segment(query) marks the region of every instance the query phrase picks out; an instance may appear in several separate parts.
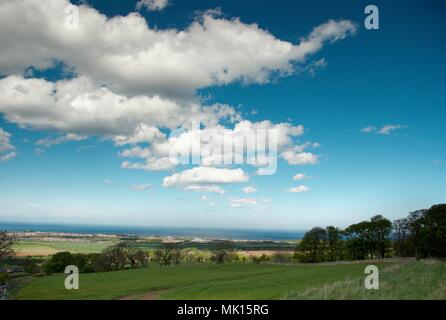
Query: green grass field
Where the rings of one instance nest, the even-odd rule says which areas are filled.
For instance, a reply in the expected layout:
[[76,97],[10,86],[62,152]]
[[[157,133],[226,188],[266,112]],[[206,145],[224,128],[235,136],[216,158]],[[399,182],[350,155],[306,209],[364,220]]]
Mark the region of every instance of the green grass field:
[[152,296],[161,299],[281,299],[292,290],[300,290],[344,280],[348,277],[359,277],[363,274],[364,264],[293,266],[275,265],[237,264],[219,266],[208,264],[200,265],[183,265],[171,267],[160,267],[156,265],[152,265],[147,268],[106,273],[86,274],[80,274],[80,289],[69,291],[64,288],[64,275],[55,275],[36,279],[29,285],[21,289],[17,294],[17,299],[114,299],[129,296],[136,298],[138,294],[149,294],[159,290],[159,295]]
[[446,299],[446,262],[431,261],[417,262],[408,260],[399,262],[374,263],[380,268],[380,290],[365,290],[364,285],[364,273],[365,263],[284,266],[286,265],[231,264],[220,266],[210,264],[190,265],[183,265],[171,267],[161,267],[157,265],[151,265],[147,268],[106,273],[80,274],[80,289],[68,291],[64,287],[64,275],[55,275],[35,279],[17,293],[16,299],[117,299],[121,298],[134,299],[292,299]]

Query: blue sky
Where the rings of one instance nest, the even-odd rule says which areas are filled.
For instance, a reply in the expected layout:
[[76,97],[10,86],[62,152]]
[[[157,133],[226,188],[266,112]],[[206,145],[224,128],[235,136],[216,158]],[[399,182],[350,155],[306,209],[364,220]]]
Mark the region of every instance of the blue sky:
[[[446,65],[444,61],[445,44],[443,40],[444,4],[437,1],[373,1],[380,11],[380,30],[366,30],[363,25],[365,1],[259,1],[254,5],[249,1],[171,1],[159,10],[151,10],[147,5],[135,10],[136,1],[90,1],[79,10],[80,35],[64,34],[63,15],[56,15],[68,4],[61,0],[53,11],[35,7],[27,1],[0,9],[1,42],[0,81],[0,157],[11,155],[0,162],[0,221],[111,224],[173,226],[300,229],[333,224],[344,226],[380,213],[391,219],[403,217],[409,211],[444,202],[446,173],[445,119],[444,94]],[[289,123],[290,127],[304,125],[305,134],[288,137],[293,141],[283,146],[283,152],[308,142],[321,144],[304,150],[318,158],[314,163],[294,165],[280,156],[277,173],[270,176],[256,176],[253,166],[239,166],[248,179],[238,179],[235,175],[236,166],[230,166],[226,172],[219,171],[199,183],[201,192],[187,191],[187,184],[166,185],[163,179],[192,170],[194,166],[174,166],[161,170],[152,166],[141,170],[123,168],[123,151],[138,147],[152,150],[153,140],[119,144],[118,135],[130,139],[139,120],[167,134],[182,122],[172,122],[177,114],[189,120],[193,103],[198,104],[203,115],[211,106],[225,105],[240,117],[231,123],[219,118],[220,124],[230,129],[243,119],[253,124],[269,119],[271,125]],[[152,106],[160,114],[174,102],[177,111],[157,122],[138,109],[143,100],[131,100],[157,95],[162,99]],[[136,10],[148,23],[148,30],[138,25],[140,20],[123,19],[109,38],[99,26],[101,13],[105,25],[118,15],[126,16]],[[73,99],[82,89],[94,97],[72,117],[69,113]],[[106,115],[110,96],[130,100],[120,115]],[[330,36],[318,43],[320,35],[311,32],[331,19],[335,21]],[[158,42],[163,54],[149,64],[133,57],[154,57],[152,41]],[[56,90],[65,95],[53,100],[49,88],[62,79],[71,85]],[[239,32],[252,31],[248,38],[260,37],[258,42],[235,41]],[[218,174],[234,176],[232,183],[222,184],[214,179]],[[298,46],[305,40],[322,46],[310,51]],[[279,40],[295,47],[295,53],[283,53]],[[177,34],[182,30],[190,36],[179,45],[168,37],[180,41]],[[213,63],[221,63],[228,74],[218,74]],[[194,23],[202,27],[207,16],[209,25],[197,31],[189,27]],[[24,33],[18,29],[17,20],[22,13]],[[204,192],[209,186],[221,188],[224,192]],[[305,180],[292,180],[299,173],[307,175]],[[307,192],[289,192],[300,186]],[[185,48],[193,52],[183,60]],[[245,187],[253,188],[251,193],[242,192]],[[84,77],[85,82],[69,82]],[[31,11],[37,19],[29,19]],[[253,59],[241,59],[245,54]]]

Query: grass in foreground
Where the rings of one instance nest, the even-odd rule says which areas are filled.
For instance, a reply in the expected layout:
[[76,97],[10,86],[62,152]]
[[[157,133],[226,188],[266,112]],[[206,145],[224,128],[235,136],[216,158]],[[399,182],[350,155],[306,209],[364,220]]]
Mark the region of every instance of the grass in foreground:
[[446,261],[426,261],[402,260],[397,262],[373,263],[380,268],[380,290],[365,290],[364,285],[364,268],[368,263],[309,265],[286,266],[282,265],[232,264],[219,266],[208,264],[161,267],[152,264],[148,268],[106,273],[80,274],[80,289],[69,291],[64,288],[65,275],[55,275],[36,279],[17,293],[17,299],[116,299],[120,298],[143,299],[229,299],[233,300],[240,299],[446,299]]
[[159,293],[150,297],[161,299],[281,299],[291,290],[304,290],[308,288],[322,286],[351,277],[356,278],[363,275],[365,264],[355,264],[292,266],[278,265],[234,264],[219,266],[209,264],[191,265],[183,265],[171,267],[161,267],[152,264],[148,268],[106,273],[80,274],[80,289],[68,291],[64,287],[65,275],[55,275],[36,279],[30,284],[19,291],[17,295],[17,299],[115,299],[142,294]]
[[446,262],[431,260],[424,261],[399,263],[388,267],[380,271],[380,288],[377,290],[364,290],[364,277],[336,282],[322,286],[318,286],[301,291],[297,290],[293,290],[285,296],[286,299],[309,300],[357,300],[361,299],[368,300],[391,300],[400,299],[407,300],[436,299],[446,300]]

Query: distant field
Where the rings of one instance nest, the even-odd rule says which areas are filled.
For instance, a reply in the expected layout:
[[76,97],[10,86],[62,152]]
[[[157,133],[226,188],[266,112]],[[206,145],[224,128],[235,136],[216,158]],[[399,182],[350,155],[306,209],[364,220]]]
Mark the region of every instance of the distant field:
[[[295,251],[297,240],[295,243],[287,242],[281,242],[259,241],[256,242],[252,241],[248,241],[244,242],[241,241],[232,243],[233,248],[237,250],[246,251]],[[201,243],[197,242],[187,242],[179,244],[181,248],[195,248],[199,250],[213,250],[216,246],[216,242],[205,242]],[[139,243],[138,246],[142,249],[155,249],[159,247],[159,242],[152,242],[150,243]]]
[[[163,267],[153,264],[147,268],[106,273],[86,274],[80,274],[80,289],[68,291],[64,287],[64,275],[55,275],[36,279],[30,284],[18,291],[17,299],[117,299],[121,298],[146,299],[281,299],[287,296],[290,292],[303,291],[310,288],[323,286],[348,279],[362,277],[365,264],[356,263],[354,264],[290,266],[283,265],[231,264],[220,266],[210,264],[190,265],[183,265],[171,267]],[[378,267],[391,266],[391,263],[379,264]]]
[[[14,247],[16,250],[18,256],[45,256],[52,255],[61,251],[69,251],[75,253],[97,253],[116,243],[112,241],[103,242],[85,241],[80,242],[68,241],[61,241],[57,240],[53,241],[43,240],[20,240]],[[247,255],[252,256],[257,256],[264,253],[270,255],[277,251],[287,251],[292,252],[295,248],[295,244],[287,242],[238,242],[234,244],[234,248]],[[205,243],[185,242],[179,246],[184,249],[189,248],[195,248],[199,250],[211,250],[215,248],[216,243]],[[154,250],[160,246],[159,240],[155,242],[138,242],[137,247],[143,250]]]
[[113,244],[112,242],[108,243],[80,242],[58,241],[32,241],[20,240],[14,247],[16,250],[18,256],[44,256],[51,255],[58,252],[63,251],[69,251],[75,253],[95,253],[100,252],[107,247]]

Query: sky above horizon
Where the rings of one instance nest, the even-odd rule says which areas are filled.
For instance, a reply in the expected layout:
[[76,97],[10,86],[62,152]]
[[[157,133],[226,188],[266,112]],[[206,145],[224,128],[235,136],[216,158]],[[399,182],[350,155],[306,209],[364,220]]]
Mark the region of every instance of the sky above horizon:
[[[117,224],[149,226],[266,228],[303,230],[315,226],[344,226],[381,214],[390,219],[402,218],[411,211],[444,202],[446,193],[446,114],[444,93],[446,72],[444,31],[445,3],[437,1],[373,1],[380,13],[380,30],[366,30],[364,8],[370,3],[363,1],[259,1],[213,0],[72,1],[79,18],[76,25],[68,1],[0,0],[0,221],[90,224]],[[201,122],[200,132],[222,131],[231,134],[257,128],[271,129],[278,134],[278,169],[273,175],[259,175],[259,165],[215,165],[205,162],[194,166],[169,162],[169,152],[182,149],[194,136],[187,128],[191,121]]]

